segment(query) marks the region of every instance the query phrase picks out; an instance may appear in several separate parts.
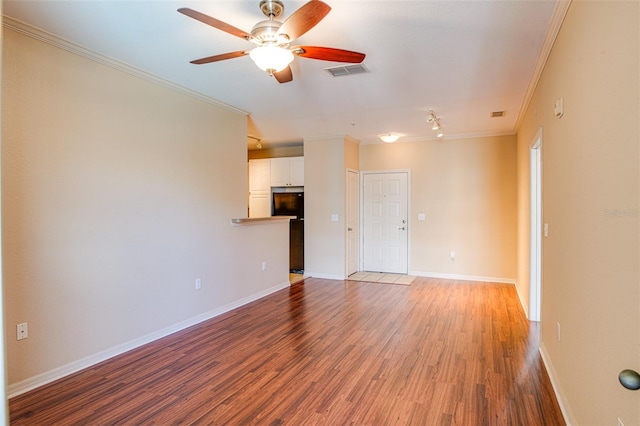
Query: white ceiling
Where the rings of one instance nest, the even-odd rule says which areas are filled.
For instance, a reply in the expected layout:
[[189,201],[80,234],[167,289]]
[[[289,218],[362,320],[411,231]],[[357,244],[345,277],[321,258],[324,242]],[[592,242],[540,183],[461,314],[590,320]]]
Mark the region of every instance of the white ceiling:
[[[252,48],[250,43],[178,13],[179,7],[190,7],[248,32],[256,22],[265,19],[258,6],[259,0],[160,1],[92,0],[43,1],[33,0],[3,0],[3,14],[100,54],[120,61],[249,113],[250,117],[249,135],[260,138],[264,146],[298,143],[304,138],[334,135],[350,135],[364,143],[380,143],[377,134],[396,131],[405,140],[433,139],[435,135],[426,121],[427,112],[432,108],[440,118],[446,137],[513,133],[521,109],[541,55],[557,2],[553,0],[432,1],[428,0],[325,0],[333,9],[320,23],[293,44],[332,47],[361,52],[367,55],[363,63],[371,73],[334,78],[322,69],[342,64],[297,57],[292,65],[294,81],[281,84],[256,67],[248,56],[204,65],[193,65],[188,61],[211,55]],[[285,19],[306,2],[285,0]],[[489,118],[492,111],[507,111],[503,118]]]

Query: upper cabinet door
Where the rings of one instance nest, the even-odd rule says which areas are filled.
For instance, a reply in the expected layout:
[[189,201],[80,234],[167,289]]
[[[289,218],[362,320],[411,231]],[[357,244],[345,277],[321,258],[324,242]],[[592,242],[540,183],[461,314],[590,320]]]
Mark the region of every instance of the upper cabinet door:
[[271,186],[274,187],[299,186],[304,186],[304,157],[292,157],[288,158],[271,158]]
[[271,186],[289,186],[289,158],[271,158]]
[[294,157],[290,159],[290,165],[289,169],[290,173],[290,182],[292,186],[304,186],[304,157]]

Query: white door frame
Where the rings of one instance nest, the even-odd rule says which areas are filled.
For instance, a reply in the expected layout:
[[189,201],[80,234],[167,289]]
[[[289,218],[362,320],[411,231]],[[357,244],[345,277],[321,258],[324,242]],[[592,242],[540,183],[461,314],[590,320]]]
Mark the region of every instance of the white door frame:
[[542,129],[540,127],[530,146],[530,278],[529,283],[530,287],[529,314],[530,321],[540,321],[541,315],[542,275]]
[[[360,186],[361,188],[361,175],[359,171],[348,168],[346,171],[347,197],[347,211],[345,223],[346,241],[346,253],[345,274],[346,278],[350,275],[351,253],[352,252],[350,243],[352,240],[350,236],[350,232],[356,233],[356,264],[357,271],[361,270],[362,257],[361,252],[361,247],[360,243],[361,239],[361,203],[362,205]],[[355,195],[355,200],[351,199],[349,178],[350,174],[355,174],[357,178],[357,192]],[[357,225],[350,231],[349,228],[349,222],[351,215],[350,208],[355,207],[351,204],[354,203],[357,210],[356,219],[357,217]]]
[[360,206],[359,210],[360,214],[359,223],[360,228],[359,233],[360,238],[359,245],[360,253],[359,268],[360,272],[364,270],[364,231],[363,227],[364,203],[364,176],[367,174],[378,174],[401,173],[407,173],[407,232],[407,273],[411,274],[411,228],[412,224],[411,217],[411,169],[394,169],[392,170],[380,170],[360,171]]

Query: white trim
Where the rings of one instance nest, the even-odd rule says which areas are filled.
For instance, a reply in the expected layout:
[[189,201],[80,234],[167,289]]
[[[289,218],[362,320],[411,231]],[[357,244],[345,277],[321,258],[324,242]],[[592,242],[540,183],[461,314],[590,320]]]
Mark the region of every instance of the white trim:
[[341,281],[346,279],[346,277],[339,275],[327,274],[311,272],[304,270],[304,275],[310,278],[312,277],[314,278],[318,278],[330,280],[337,280]]
[[542,127],[540,127],[530,146],[530,184],[529,188],[530,196],[530,232],[529,236],[530,244],[529,281],[529,304],[527,309],[529,320],[541,322],[542,271],[542,157]]
[[346,185],[346,191],[347,199],[346,203],[345,228],[346,238],[345,245],[346,249],[345,256],[345,275],[347,278],[350,274],[349,272],[350,254],[351,248],[349,243],[350,239],[349,234],[348,225],[350,213],[349,207],[352,201],[350,198],[349,187],[349,179],[350,173],[355,173],[357,178],[357,186],[356,203],[358,211],[357,218],[357,260],[356,272],[360,271],[361,263],[361,246],[360,242],[361,230],[361,208],[362,210],[361,201],[361,175],[360,171],[351,168],[347,168],[345,173]]
[[20,21],[7,16],[3,14],[2,19],[3,27],[56,47],[85,58],[128,74],[165,87],[198,99],[210,104],[218,106],[230,111],[243,115],[250,115],[245,111],[208,96],[202,94],[172,82],[141,69],[101,54]]
[[548,28],[547,33],[539,54],[535,67],[533,71],[524,97],[521,106],[516,122],[515,129],[519,128],[523,120],[532,97],[543,71],[561,27],[572,0],[559,0],[557,3]]
[[[7,365],[6,346],[4,306],[4,292],[3,275],[1,271],[3,271],[2,252],[2,247],[0,244],[0,322],[1,327],[0,332],[0,424],[9,425],[9,410],[7,392]],[[2,225],[0,222],[0,242],[2,239],[3,232],[2,229]],[[2,36],[0,33],[0,54],[2,50]],[[2,201],[0,197],[0,213],[2,210]],[[0,56],[0,69],[2,69],[2,59]],[[0,13],[2,10],[2,3],[0,3]],[[0,177],[1,175],[2,168],[0,165]],[[0,71],[0,77],[1,77],[2,72]],[[0,153],[0,160],[2,156]]]
[[487,282],[499,283],[512,284],[517,286],[517,282],[515,279],[507,278],[494,277],[482,276],[466,275],[454,274],[431,272],[419,271],[410,271],[409,275],[412,275],[421,277],[434,278],[456,280],[470,281]]
[[524,312],[527,319],[529,319],[528,308],[524,300],[520,291],[520,287],[518,282],[517,280],[513,280],[513,284],[515,285],[516,292],[518,296],[519,300]]
[[97,353],[49,371],[45,372],[8,386],[8,398],[12,398],[36,388],[64,377],[131,350],[162,338],[220,315],[286,288],[290,286],[289,280],[221,307],[138,338]]
[[541,343],[539,350],[540,355],[547,372],[558,403],[567,426],[576,425],[578,424],[571,410],[568,402],[557,379],[557,373],[552,363],[544,343]]
[[[431,135],[414,136],[406,137],[402,137],[393,144],[421,142],[429,141],[438,142],[444,140],[449,140],[468,139],[489,137],[512,136],[517,134],[515,130],[511,130],[507,131],[483,132],[472,133],[450,134],[451,135],[446,134],[441,138]],[[378,138],[372,139],[368,139],[361,143],[361,145],[384,144]]]

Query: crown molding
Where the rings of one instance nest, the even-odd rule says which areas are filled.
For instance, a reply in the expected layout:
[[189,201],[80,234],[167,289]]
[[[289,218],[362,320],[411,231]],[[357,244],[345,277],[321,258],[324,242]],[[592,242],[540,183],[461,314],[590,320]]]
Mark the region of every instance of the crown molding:
[[515,129],[518,129],[521,123],[524,118],[525,114],[546,64],[563,22],[572,0],[559,0],[557,3],[549,25],[548,30],[535,66],[522,102],[520,110],[517,117]]
[[106,66],[159,85],[180,93],[193,97],[205,102],[242,115],[250,115],[245,111],[227,104],[223,102],[190,89],[118,60],[104,55],[59,37],[55,35],[10,17],[6,15],[2,15],[2,22],[3,28],[8,29],[74,54]]
[[[445,134],[443,137],[439,138],[433,135],[404,136],[399,138],[396,142],[386,145],[390,145],[404,143],[427,142],[440,142],[444,140],[450,140],[473,139],[491,137],[512,136],[516,135],[516,130],[510,130],[508,131],[483,132],[475,133],[453,134]],[[385,144],[377,138],[370,137],[360,144],[362,145]]]

